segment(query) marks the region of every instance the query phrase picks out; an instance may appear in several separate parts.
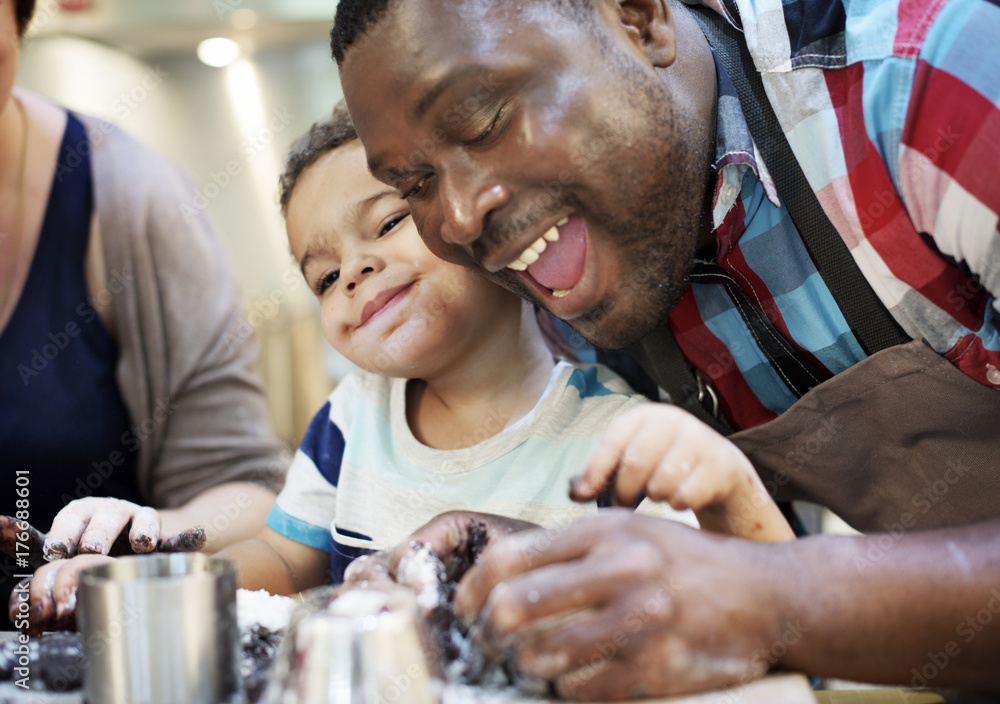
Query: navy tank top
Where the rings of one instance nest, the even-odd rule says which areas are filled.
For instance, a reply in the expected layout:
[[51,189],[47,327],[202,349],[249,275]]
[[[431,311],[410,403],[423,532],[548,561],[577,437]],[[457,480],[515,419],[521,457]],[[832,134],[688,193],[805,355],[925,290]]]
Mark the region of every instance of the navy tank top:
[[[5,329],[0,334],[0,514],[15,516],[18,511],[27,511],[28,522],[45,533],[57,512],[70,500],[91,495],[140,500],[135,469],[142,430],[134,427],[115,381],[118,348],[96,311],[86,282],[85,263],[93,206],[93,186],[87,134],[81,122],[70,113],[59,153],[59,160],[38,244],[21,297]],[[29,572],[5,556],[0,572],[0,630],[11,629],[6,607],[13,574]],[[93,295],[101,303],[123,293],[126,282],[112,271],[108,288]],[[25,498],[18,497],[17,488],[27,489]]]

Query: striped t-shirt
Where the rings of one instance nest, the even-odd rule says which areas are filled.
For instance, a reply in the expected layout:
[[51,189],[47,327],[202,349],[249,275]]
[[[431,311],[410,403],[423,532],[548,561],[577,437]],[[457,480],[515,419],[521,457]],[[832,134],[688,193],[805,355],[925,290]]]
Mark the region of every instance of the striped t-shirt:
[[[439,513],[451,510],[469,510],[497,514],[554,527],[596,512],[597,504],[577,504],[568,499],[569,478],[581,472],[595,444],[613,416],[644,401],[631,395],[626,383],[604,366],[557,363],[546,389],[532,411],[501,432],[487,420],[481,438],[471,437],[472,446],[457,450],[436,450],[420,443],[411,432],[405,416],[406,380],[357,371],[342,380],[309,426],[266,525],[293,540],[330,553],[333,582],[339,582],[349,561],[360,554],[393,547]],[[676,513],[667,505],[643,501],[638,510],[695,524],[691,512]]]

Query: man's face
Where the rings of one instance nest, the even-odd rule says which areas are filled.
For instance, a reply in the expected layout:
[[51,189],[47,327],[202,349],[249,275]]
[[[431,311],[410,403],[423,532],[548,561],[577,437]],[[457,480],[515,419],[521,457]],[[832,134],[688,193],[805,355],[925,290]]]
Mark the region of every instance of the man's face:
[[428,247],[439,256],[480,271],[490,279],[550,310],[599,347],[618,348],[632,343],[665,318],[682,293],[698,237],[708,184],[711,125],[699,124],[687,106],[676,103],[640,43],[624,29],[620,17],[603,5],[590,22],[571,19],[546,2],[523,0],[519,4],[457,0],[405,0],[348,50],[340,72],[345,95],[375,177],[401,190],[409,200],[415,222]]

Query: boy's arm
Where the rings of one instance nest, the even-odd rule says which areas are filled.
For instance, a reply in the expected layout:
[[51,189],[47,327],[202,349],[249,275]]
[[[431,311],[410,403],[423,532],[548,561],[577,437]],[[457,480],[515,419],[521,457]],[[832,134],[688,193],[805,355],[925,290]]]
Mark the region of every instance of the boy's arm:
[[330,582],[329,571],[330,557],[328,553],[292,540],[266,526],[255,538],[236,543],[219,552],[218,556],[235,560],[239,566],[239,586],[244,589],[255,590],[263,589],[273,594],[289,595]]

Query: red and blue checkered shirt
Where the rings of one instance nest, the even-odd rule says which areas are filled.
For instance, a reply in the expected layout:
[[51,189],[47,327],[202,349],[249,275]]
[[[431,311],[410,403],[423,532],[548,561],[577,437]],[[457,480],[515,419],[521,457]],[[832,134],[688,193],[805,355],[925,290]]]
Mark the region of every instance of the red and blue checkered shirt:
[[[736,0],[741,27],[781,126],[821,204],[879,298],[908,335],[923,339],[971,378],[990,387],[1000,387],[1000,342],[997,294],[1000,288],[1000,9],[997,0]],[[759,329],[748,327],[738,305],[752,304],[770,320],[779,345],[790,345],[821,379],[833,376],[866,357],[782,204],[749,134],[729,77],[718,62],[719,96],[716,165],[718,175],[713,214],[717,237],[717,260],[698,263],[688,289],[669,322],[687,361],[709,378],[721,398],[721,411],[737,430],[756,426],[784,412],[798,397],[785,377],[768,359]],[[734,15],[718,0],[705,3],[731,21]]]

